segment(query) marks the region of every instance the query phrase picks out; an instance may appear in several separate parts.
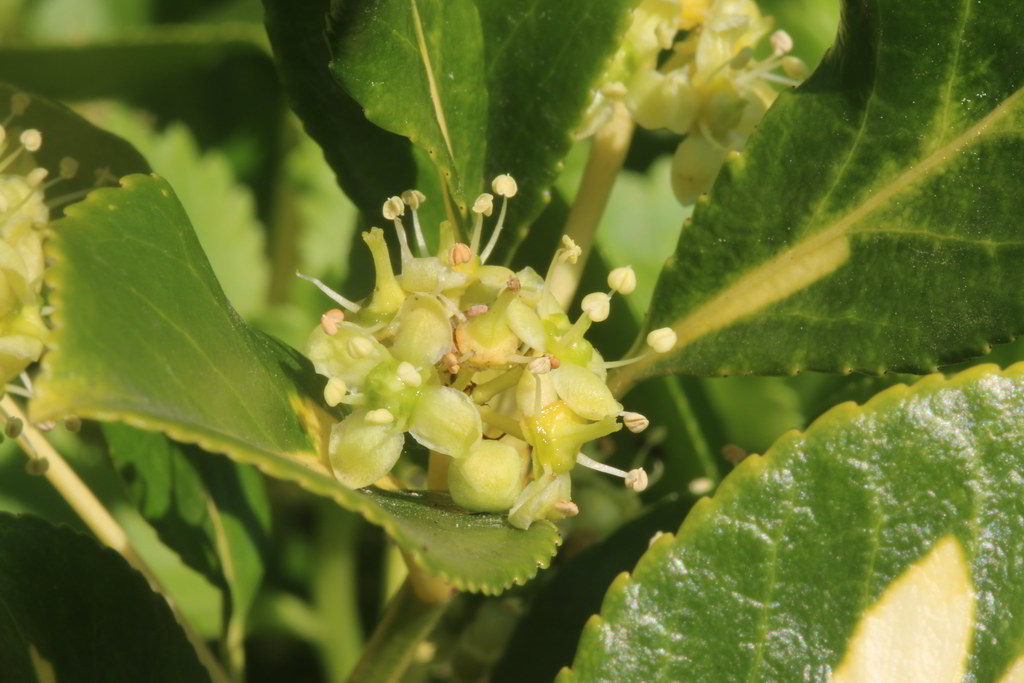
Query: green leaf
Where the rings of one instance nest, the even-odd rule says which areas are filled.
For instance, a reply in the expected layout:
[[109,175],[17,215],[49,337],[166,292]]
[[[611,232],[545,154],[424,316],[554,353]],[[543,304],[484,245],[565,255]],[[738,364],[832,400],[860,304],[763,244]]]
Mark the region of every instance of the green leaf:
[[[1024,614],[1014,607],[1024,602],[1024,575],[1018,569],[1024,550],[1024,502],[1019,494],[1024,468],[1024,363],[1003,371],[992,365],[977,366],[949,380],[935,374],[910,387],[902,385],[888,389],[863,406],[841,404],[817,420],[806,432],[784,435],[763,457],[751,456],[724,480],[714,497],[697,503],[675,537],[668,535],[652,545],[631,575],[622,575],[611,587],[601,610],[584,631],[570,680],[824,680],[842,667],[868,663],[862,644],[878,625],[891,629],[875,650],[890,667],[890,675],[861,680],[961,680],[954,665],[962,659],[969,680],[998,680],[1024,652]],[[955,655],[942,676],[914,677],[900,667],[930,655],[943,656]],[[907,585],[919,588],[917,599],[905,602]],[[887,642],[907,647],[897,654],[885,652]],[[888,621],[895,606],[903,626]]]
[[641,516],[623,525],[605,540],[584,550],[574,557],[533,597],[528,611],[519,622],[501,658],[488,676],[493,683],[528,681],[551,681],[562,667],[571,664],[580,635],[588,618],[600,609],[602,599],[612,581],[622,572],[631,570],[647,548],[652,537],[660,532],[669,532],[677,528],[695,500],[688,495],[684,500],[674,496],[655,504]]
[[253,468],[204,454],[197,449],[179,446],[159,434],[141,431],[122,424],[105,424],[103,428],[112,462],[126,484],[128,494],[143,516],[154,526],[163,542],[178,553],[184,562],[204,575],[215,585],[225,589],[231,600],[225,602],[226,641],[235,664],[240,668],[246,619],[263,577],[263,554],[269,532],[270,510],[261,476]]
[[[570,148],[573,132],[589,100],[589,92],[617,45],[632,0],[541,2],[511,4],[492,0],[358,0],[347,2],[331,17],[328,35],[332,71],[373,123],[412,140],[442,171],[455,206],[462,212],[498,173],[512,173],[521,190],[509,207],[510,233],[519,239],[542,208],[560,162]],[[358,139],[368,127],[352,120],[352,101],[329,86],[320,63],[326,3],[297,18],[287,2],[267,0],[269,30],[286,78],[292,82],[298,109],[348,188],[347,178],[354,169],[363,185],[350,193],[366,214],[376,216],[385,197],[429,180],[432,174],[394,136],[374,134],[372,149]],[[401,177],[388,178],[381,166],[386,163],[401,169]],[[320,109],[327,103],[343,105],[340,113],[327,113]],[[335,117],[334,128],[326,131],[327,117]],[[435,208],[444,205],[441,195],[433,196]],[[372,180],[370,197],[363,192]],[[514,240],[504,239],[506,250]]]
[[1015,190],[1024,143],[1020,130],[1024,111],[1024,61],[1012,58],[1024,49],[1018,25],[1024,20],[1024,7],[1017,5],[869,0],[846,3],[840,41],[825,57],[820,67],[801,87],[781,95],[741,155],[727,163],[707,202],[699,203],[661,277],[652,302],[649,327],[673,326],[680,338],[674,352],[630,366],[614,380],[622,388],[640,376],[667,371],[695,374],[791,374],[807,369],[835,372],[929,371],[941,365],[988,352],[992,342],[1006,342],[1024,330],[1024,271],[1017,266],[1024,251],[1019,225],[1024,209],[1024,195]]
[[[117,176],[150,170],[146,161],[125,141],[94,126],[62,105],[40,96],[31,93],[29,107],[20,115],[14,116],[8,125],[20,131],[29,128],[39,129],[43,139],[42,147],[33,155],[37,165],[47,168],[53,178],[58,174],[60,161],[65,157],[74,158],[79,164],[78,173],[72,178],[63,180],[47,193],[48,198],[66,197],[65,202],[92,188],[97,180],[97,172],[104,168],[108,174]],[[20,88],[0,82],[0,121],[6,120],[11,114],[11,99],[14,94],[26,92]]]
[[226,157],[216,149],[202,153],[189,129],[178,121],[157,132],[140,113],[122,107],[107,105],[98,110],[92,120],[131,143],[149,162],[153,170],[169,181],[188,214],[204,252],[208,255],[215,273],[233,307],[246,319],[262,309],[266,303],[270,272],[265,252],[264,229],[255,215],[255,203],[251,191],[237,179]]
[[151,591],[144,578],[129,567],[113,550],[99,546],[95,540],[64,527],[57,527],[34,517],[0,514],[0,605],[0,669],[8,681],[140,680],[193,682],[209,680],[163,597]]
[[494,592],[532,577],[552,556],[559,538],[553,524],[535,524],[527,533],[511,528],[501,516],[457,513],[446,499],[424,494],[353,491],[341,485],[329,474],[323,449],[326,432],[336,418],[322,405],[322,382],[302,355],[246,325],[230,307],[213,274],[182,209],[165,180],[137,175],[122,179],[122,187],[95,191],[87,200],[68,209],[68,217],[55,225],[50,254],[54,263],[47,275],[56,312],[54,349],[46,357],[31,408],[34,421],[71,414],[165,432],[173,438],[254,466],[269,475],[293,481],[310,491],[328,497],[383,527],[427,570],[448,579],[459,588]]

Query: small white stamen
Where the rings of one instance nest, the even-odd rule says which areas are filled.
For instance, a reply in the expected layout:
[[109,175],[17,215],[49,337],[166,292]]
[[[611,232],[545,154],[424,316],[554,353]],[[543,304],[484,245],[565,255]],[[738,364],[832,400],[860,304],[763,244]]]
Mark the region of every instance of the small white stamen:
[[550,359],[546,355],[532,359],[527,366],[527,369],[534,375],[546,374],[552,370],[552,364]]
[[394,220],[399,217],[404,215],[405,205],[401,198],[397,196],[392,196],[385,201],[382,210],[383,217],[388,220]]
[[79,167],[77,160],[71,157],[63,157],[59,163],[59,176],[63,179],[69,179],[74,178],[78,171]]
[[607,319],[610,312],[610,297],[603,292],[594,292],[584,296],[581,304],[581,308],[590,318],[593,322],[601,322]]
[[563,235],[561,239],[562,247],[556,253],[556,260],[562,262],[572,264],[576,264],[579,258],[582,254],[582,250],[568,235]]
[[331,378],[326,385],[324,391],[324,395],[325,401],[329,406],[334,407],[343,402],[347,391],[347,387],[344,381],[339,378]]
[[347,348],[349,355],[355,358],[365,358],[370,356],[374,351],[374,347],[371,341],[364,337],[357,336],[350,339],[347,344]]
[[631,294],[635,290],[637,282],[636,276],[634,270],[629,266],[624,266],[613,269],[608,275],[607,282],[610,289],[615,292],[625,295]]
[[401,198],[404,204],[414,211],[418,210],[421,204],[425,202],[426,197],[420,190],[412,189],[402,193]]
[[27,184],[33,187],[37,187],[41,185],[48,175],[48,169],[42,167],[38,167],[33,169],[26,174],[26,180]]
[[636,412],[625,411],[619,414],[623,419],[623,423],[631,433],[640,433],[647,429],[649,425],[649,420],[643,415]]
[[404,361],[398,365],[397,374],[400,380],[406,385],[410,387],[419,387],[422,383],[422,377],[412,364]]
[[785,30],[778,30],[771,34],[770,42],[776,55],[781,55],[790,52],[793,48],[793,41],[790,35]]
[[688,487],[689,492],[694,495],[697,496],[703,495],[709,492],[714,488],[714,484],[713,480],[707,477],[699,477],[689,482]]
[[329,337],[337,334],[339,324],[344,321],[344,313],[339,309],[332,309],[321,315],[320,324],[322,329]]
[[643,469],[638,468],[629,471],[625,479],[625,486],[631,490],[638,493],[644,491],[648,485],[648,477],[646,473]]
[[492,189],[495,194],[507,198],[513,198],[517,193],[518,189],[517,184],[511,175],[507,174],[502,174],[495,177],[492,183]]
[[489,193],[481,193],[474,202],[472,209],[474,213],[488,216],[492,215],[493,209],[493,196]]
[[657,353],[666,353],[676,346],[677,340],[677,335],[673,329],[666,327],[662,327],[654,330],[648,334],[646,340],[649,347]]
[[302,279],[313,284],[321,290],[326,295],[344,308],[353,313],[359,312],[362,307],[335,291],[326,285],[317,278],[305,275],[300,272],[296,271],[296,275]]
[[391,424],[394,420],[394,416],[388,409],[383,408],[366,412],[365,420],[368,424],[381,425]]
[[19,140],[26,150],[30,152],[38,151],[41,147],[42,143],[42,136],[40,131],[36,129],[26,129],[21,134]]
[[551,506],[557,511],[567,517],[572,517],[579,514],[579,508],[573,501],[558,501]]

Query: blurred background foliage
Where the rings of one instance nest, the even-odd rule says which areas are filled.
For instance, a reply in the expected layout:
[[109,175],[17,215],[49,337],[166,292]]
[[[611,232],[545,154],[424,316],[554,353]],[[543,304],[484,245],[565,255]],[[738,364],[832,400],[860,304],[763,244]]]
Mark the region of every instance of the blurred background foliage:
[[[5,0],[0,3],[0,79],[65,102],[98,125],[128,139],[175,188],[227,294],[242,316],[300,350],[328,301],[292,275],[298,268],[358,298],[372,283],[358,232],[369,224],[342,193],[318,149],[289,110],[269,52],[259,0]],[[599,445],[600,455],[619,466],[646,465],[655,483],[640,499],[587,471],[573,484],[582,514],[565,525],[566,541],[552,568],[531,583],[494,599],[462,594],[453,603],[407,677],[412,680],[544,680],[570,662],[580,630],[617,572],[630,569],[654,532],[675,529],[698,494],[705,493],[747,453],[764,451],[784,431],[803,428],[826,408],[845,400],[862,401],[903,377],[830,376],[809,374],[792,377],[664,378],[648,381],[629,403],[659,426],[640,436],[622,432]],[[379,530],[354,515],[281,482],[264,480],[268,501],[253,503],[272,516],[271,534],[263,550],[264,580],[248,619],[247,680],[344,680],[388,598],[405,578],[401,555]],[[593,333],[603,355],[617,357],[632,341],[664,259],[672,253],[689,208],[678,206],[669,187],[669,160],[678,141],[673,136],[639,130],[605,213],[581,291],[596,289],[609,264],[631,263],[638,275],[638,289]],[[183,562],[140,512],[123,474],[109,459],[106,435],[94,424],[75,434],[53,430],[55,444],[112,510],[203,636],[216,640],[224,629],[222,590]],[[28,512],[81,529],[81,523],[46,482],[25,473],[23,458],[10,440],[0,446],[0,510]],[[838,0],[761,0],[762,9],[793,35],[797,54],[813,67],[831,43],[838,19]],[[540,224],[513,260],[525,265],[557,239],[586,161],[587,142],[571,151]],[[1017,343],[1001,347],[989,359],[1004,365],[1024,357],[1024,347]]]

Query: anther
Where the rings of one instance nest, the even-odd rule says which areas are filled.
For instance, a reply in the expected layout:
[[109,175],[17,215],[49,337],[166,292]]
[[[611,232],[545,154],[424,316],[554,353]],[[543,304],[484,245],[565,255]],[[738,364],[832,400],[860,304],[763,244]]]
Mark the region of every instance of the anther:
[[582,254],[582,250],[568,235],[563,235],[561,239],[562,247],[556,254],[556,260],[572,264],[576,264],[579,258]]
[[607,319],[610,311],[610,299],[608,295],[602,292],[594,292],[584,296],[581,305],[582,310],[595,322],[601,322]]
[[72,415],[65,418],[64,421],[64,426],[66,430],[73,433],[77,433],[81,430],[82,422],[80,418]]
[[339,324],[344,321],[344,313],[339,309],[332,309],[321,315],[320,324],[323,331],[329,336],[333,336],[337,333]]
[[579,514],[579,509],[577,505],[571,501],[559,501],[553,504],[553,509],[567,517],[572,517]]
[[41,476],[49,469],[49,462],[46,458],[38,457],[31,457],[26,461],[25,468],[26,473],[32,476]]
[[17,438],[21,434],[23,427],[23,421],[19,418],[15,417],[11,417],[6,420],[4,427],[4,434],[9,438]]
[[487,313],[489,309],[488,305],[484,304],[476,304],[471,306],[466,310],[465,314],[466,318],[473,318],[478,316]]
[[422,383],[422,377],[412,364],[404,361],[398,365],[397,372],[398,377],[406,386],[413,387],[419,387]]
[[399,217],[404,215],[405,208],[405,204],[401,198],[397,196],[393,196],[387,199],[383,205],[382,213],[385,219],[390,220],[394,220]]
[[647,429],[649,425],[649,420],[643,414],[627,411],[620,413],[623,423],[631,433],[640,433]]
[[484,215],[488,216],[492,215],[493,209],[493,196],[489,193],[481,193],[474,202],[472,209],[473,212],[479,215]]
[[607,282],[610,289],[615,292],[625,295],[631,294],[635,290],[637,282],[634,270],[629,266],[623,266],[614,269],[608,274]]
[[560,367],[561,363],[559,359],[553,354],[549,353],[545,353],[544,357],[548,359],[550,363],[552,369],[556,369]]
[[387,408],[380,408],[382,409],[371,410],[366,413],[365,420],[368,424],[381,425],[391,424],[394,420],[393,414]]
[[517,193],[518,189],[517,184],[511,175],[505,174],[501,174],[494,178],[491,186],[494,193],[505,198],[513,198]]
[[625,486],[631,490],[638,493],[644,491],[648,485],[648,477],[646,473],[643,469],[638,468],[629,471],[625,478]]
[[450,352],[443,356],[441,360],[446,370],[451,374],[458,374],[460,367],[457,357],[454,353]]
[[506,284],[507,289],[514,292],[520,291],[522,287],[522,284],[518,277],[514,276],[510,276],[507,281]]
[[35,129],[26,129],[21,134],[19,140],[22,145],[27,151],[32,152],[38,151],[41,147],[42,143],[42,136],[39,130]]
[[527,366],[528,371],[533,374],[536,375],[546,374],[552,370],[552,363],[550,358],[546,355],[544,356],[538,357],[529,362]]
[[374,349],[372,342],[368,339],[364,337],[354,337],[347,343],[347,349],[350,355],[355,358],[364,358],[369,356],[373,353]]
[[687,487],[690,493],[696,496],[703,495],[710,492],[714,488],[714,484],[713,480],[707,477],[700,477],[690,481]]
[[347,392],[347,386],[344,381],[339,378],[331,378],[327,383],[324,390],[324,395],[325,401],[329,406],[334,407],[341,403],[344,399]]
[[666,353],[676,346],[677,340],[677,335],[673,329],[666,327],[652,330],[647,336],[646,340],[649,347],[658,354]]
[[452,246],[448,253],[448,258],[450,265],[455,266],[467,263],[472,259],[472,252],[469,246],[460,242]]
[[70,179],[76,176],[79,168],[79,164],[76,159],[69,157],[63,157],[59,163],[59,176],[63,179]]
[[27,184],[33,187],[37,187],[41,185],[48,175],[49,173],[48,169],[41,167],[37,167],[28,172],[25,177]]
[[402,193],[401,198],[404,204],[414,211],[418,210],[421,204],[425,202],[426,196],[421,192],[412,188]]
[[785,30],[778,30],[771,34],[770,42],[776,55],[781,55],[790,52],[793,48],[793,41],[790,35]]

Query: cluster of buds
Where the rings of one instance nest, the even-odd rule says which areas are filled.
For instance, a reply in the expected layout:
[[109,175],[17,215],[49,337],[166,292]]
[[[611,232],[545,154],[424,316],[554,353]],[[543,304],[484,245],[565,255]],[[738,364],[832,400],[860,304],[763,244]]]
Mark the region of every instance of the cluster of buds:
[[[643,0],[634,12],[623,43],[599,86],[578,135],[584,137],[593,133],[609,118],[616,101],[626,105],[638,125],[648,129],[666,129],[685,137],[672,157],[672,188],[681,204],[690,204],[709,189],[729,153],[741,149],[777,95],[776,86],[796,86],[808,73],[801,59],[789,54],[794,44],[785,30],[772,32],[772,17],[763,17],[753,0]],[[771,55],[761,60],[754,58],[754,49],[770,33]]]
[[[363,234],[376,268],[376,287],[364,302],[351,301],[314,278],[305,277],[340,305],[324,313],[309,342],[308,353],[318,373],[326,376],[325,399],[331,406],[347,405],[352,411],[332,428],[328,446],[330,465],[337,480],[352,488],[368,486],[389,474],[401,455],[406,432],[447,464],[447,485],[454,502],[471,511],[507,512],[510,523],[524,529],[537,519],[556,520],[579,512],[571,498],[570,472],[576,463],[622,477],[629,488],[641,492],[648,483],[643,469],[625,472],[590,459],[581,452],[582,445],[623,428],[639,433],[649,425],[642,415],[624,410],[605,385],[606,370],[644,357],[606,363],[584,336],[591,324],[607,319],[612,295],[632,293],[637,277],[629,266],[614,269],[608,277],[608,290],[584,296],[580,315],[573,321],[556,302],[548,281],[529,267],[517,272],[487,262],[501,233],[509,199],[517,193],[517,184],[509,174],[494,178],[491,193],[481,194],[472,205],[473,225],[469,242],[459,241],[452,223],[442,222],[438,255],[429,257],[417,210],[426,197],[414,189],[384,202],[383,217],[394,223],[401,254],[401,272],[395,275],[382,229],[376,227]],[[665,353],[675,345],[675,334],[665,327],[648,335],[649,353]],[[581,249],[564,237],[551,265],[578,260]],[[484,221],[495,211],[495,194],[502,199],[497,219],[487,244],[481,248]],[[410,214],[417,257],[412,254],[405,216]]]
[[58,179],[47,181],[48,170],[36,165],[33,155],[42,148],[42,135],[38,129],[16,129],[17,119],[32,102],[27,95],[19,93],[12,96],[10,113],[0,124],[0,381],[5,383],[16,377],[41,356],[49,333],[43,318],[44,310],[41,296],[44,268],[43,231],[49,220],[49,208],[45,200],[45,192],[60,179],[74,177],[78,165],[71,157],[61,160]]

